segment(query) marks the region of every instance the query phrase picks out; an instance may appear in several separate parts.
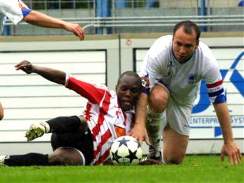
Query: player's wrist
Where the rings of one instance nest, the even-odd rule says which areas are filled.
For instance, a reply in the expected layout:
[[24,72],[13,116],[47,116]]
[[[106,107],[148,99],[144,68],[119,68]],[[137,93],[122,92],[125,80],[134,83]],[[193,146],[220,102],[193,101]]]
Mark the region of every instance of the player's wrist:
[[234,139],[232,138],[226,140],[225,138],[224,141],[224,145],[230,145],[234,143]]

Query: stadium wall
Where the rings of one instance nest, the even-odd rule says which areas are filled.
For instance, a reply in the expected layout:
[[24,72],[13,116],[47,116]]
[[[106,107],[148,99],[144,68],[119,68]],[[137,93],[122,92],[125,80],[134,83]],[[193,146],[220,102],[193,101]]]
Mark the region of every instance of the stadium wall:
[[[32,151],[39,152],[50,152],[51,150],[49,143],[50,134],[38,139],[31,143],[27,143],[23,134],[32,122],[45,120],[62,115],[80,115],[86,101],[75,93],[66,89],[62,86],[56,85],[41,78],[36,75],[26,75],[20,71],[15,71],[14,65],[24,59],[31,61],[34,63],[63,70],[77,77],[86,81],[98,84],[105,84],[114,89],[119,74],[124,71],[129,70],[139,71],[140,65],[147,50],[156,38],[163,34],[125,34],[121,35],[88,37],[87,41],[78,41],[68,36],[56,37],[18,37],[0,38],[0,99],[5,109],[5,118],[0,123],[0,153],[23,153]],[[225,83],[224,84],[227,89],[229,108],[232,117],[234,136],[244,153],[244,85],[243,38],[242,34],[221,34],[204,34],[202,40],[208,44],[212,49],[219,63]],[[212,108],[208,101],[204,87],[201,88],[199,97],[195,103],[191,124],[191,132],[190,141],[187,153],[219,153],[222,142],[222,134]]]

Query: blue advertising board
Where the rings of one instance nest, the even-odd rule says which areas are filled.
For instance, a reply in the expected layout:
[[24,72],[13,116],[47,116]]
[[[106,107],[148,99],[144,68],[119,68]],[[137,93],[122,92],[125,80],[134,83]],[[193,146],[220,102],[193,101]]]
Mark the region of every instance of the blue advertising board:
[[[229,48],[231,49],[213,49],[214,52],[219,52],[220,58],[217,58],[221,69],[221,73],[224,81],[224,86],[226,90],[227,96],[227,102],[232,121],[232,125],[234,137],[239,138],[244,138],[244,80],[243,76],[244,70],[244,51],[240,49]],[[200,87],[200,93],[198,98],[196,101],[192,111],[192,117],[190,122],[191,130],[191,134],[190,138],[217,138],[222,137],[222,132],[217,118],[208,97],[206,85],[204,81],[202,81]],[[229,58],[225,58],[224,52],[228,53]],[[226,62],[227,64],[223,63]]]

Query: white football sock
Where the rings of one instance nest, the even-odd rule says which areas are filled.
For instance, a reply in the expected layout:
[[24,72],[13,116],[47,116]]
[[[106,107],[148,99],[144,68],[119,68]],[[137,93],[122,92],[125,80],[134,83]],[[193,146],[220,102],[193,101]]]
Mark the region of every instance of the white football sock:
[[146,125],[149,137],[150,142],[153,147],[154,147],[157,152],[160,152],[161,150],[161,137],[162,133],[161,131],[162,117],[162,113],[156,113],[149,110],[148,112],[147,119],[147,123]]

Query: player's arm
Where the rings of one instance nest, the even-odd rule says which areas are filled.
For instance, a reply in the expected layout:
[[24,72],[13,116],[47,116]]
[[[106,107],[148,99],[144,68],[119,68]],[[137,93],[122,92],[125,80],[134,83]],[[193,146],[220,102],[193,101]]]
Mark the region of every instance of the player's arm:
[[52,17],[38,11],[33,10],[28,7],[25,3],[20,0],[12,1],[13,0],[9,1],[3,2],[1,4],[1,8],[2,12],[0,12],[4,14],[15,24],[16,24],[23,20],[28,23],[39,26],[43,27],[56,28],[60,28],[72,32],[82,40],[84,39],[84,30],[81,28],[79,24],[72,23],[64,21],[60,19]]
[[221,153],[221,159],[223,160],[225,155],[227,155],[231,164],[236,164],[240,163],[241,156],[239,148],[235,143],[233,137],[231,124],[231,120],[226,101],[225,91],[223,85],[223,81],[220,73],[217,67],[213,66],[209,71],[208,69],[208,74],[206,78],[207,83],[208,93],[210,100],[213,104],[219,122],[223,133],[224,143]]
[[69,77],[69,75],[66,80],[67,80],[66,84],[64,85],[68,88],[74,91],[87,99],[91,102],[95,104],[99,104],[102,102],[109,103],[109,100],[111,96],[109,91],[107,89],[98,87],[94,85],[87,82],[82,81],[77,79],[73,77]]
[[144,74],[146,75],[143,78],[142,76],[143,91],[140,95],[136,105],[136,107],[135,112],[136,110],[135,116],[135,120],[134,125],[129,134],[130,135],[134,137],[140,141],[147,141],[145,142],[149,143],[149,141],[147,137],[146,126],[145,127],[146,122],[147,114],[148,96],[150,91],[149,84],[148,74]]
[[130,135],[131,135],[140,141],[145,141],[148,143],[149,143],[145,123],[146,125],[147,112],[148,98],[150,91],[150,86],[151,84],[149,80],[149,76],[148,72],[150,71],[150,72],[153,76],[157,74],[153,74],[156,73],[157,73],[157,66],[156,64],[152,66],[151,62],[155,63],[155,60],[150,57],[148,53],[147,53],[144,59],[140,74],[141,76],[143,87],[143,92],[140,94],[136,107],[135,121],[134,126],[129,134]]
[[231,120],[228,109],[226,103],[218,103],[213,105],[215,109],[216,113],[218,119],[223,133],[224,143],[221,153],[221,159],[224,160],[224,156],[227,155],[231,164],[239,164],[241,160],[241,155],[239,147],[235,144],[233,137],[233,135],[231,125]]
[[64,29],[73,33],[81,39],[79,40],[83,40],[84,38],[84,31],[80,26],[79,24],[72,23],[64,21],[60,19],[52,17],[38,11],[32,10],[28,15],[23,18],[24,20],[25,21],[31,24],[37,25],[42,27],[55,28],[59,28]]
[[2,120],[4,116],[4,110],[2,105],[0,101],[0,120]]
[[93,103],[100,103],[103,97],[105,101],[108,99],[109,92],[108,91],[107,93],[105,89],[98,88],[93,85],[89,83],[78,80],[72,77],[67,76],[65,72],[58,70],[50,68],[34,65],[30,62],[25,60],[15,66],[16,70],[21,70],[28,74],[33,73],[40,75],[46,79],[55,83],[64,85],[68,88],[73,90]]
[[147,110],[148,98],[147,94],[142,93],[140,96],[138,101],[136,107],[135,121],[134,126],[131,130],[129,134],[134,137],[140,141],[144,141],[145,139],[147,142],[146,135],[146,129],[145,125]]
[[21,70],[28,74],[35,73],[42,76],[43,77],[48,80],[54,82],[58,84],[60,84],[64,85],[65,83],[66,73],[62,71],[45,67],[34,65],[30,62],[25,60],[19,63],[20,64],[15,65],[16,70]]

